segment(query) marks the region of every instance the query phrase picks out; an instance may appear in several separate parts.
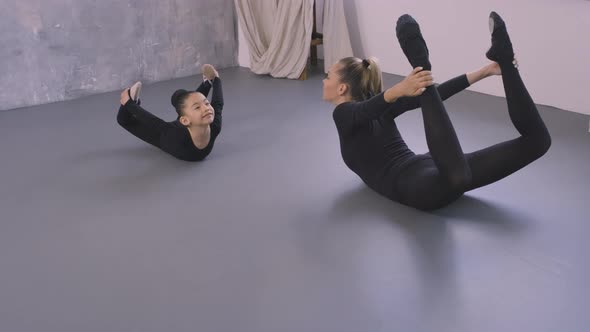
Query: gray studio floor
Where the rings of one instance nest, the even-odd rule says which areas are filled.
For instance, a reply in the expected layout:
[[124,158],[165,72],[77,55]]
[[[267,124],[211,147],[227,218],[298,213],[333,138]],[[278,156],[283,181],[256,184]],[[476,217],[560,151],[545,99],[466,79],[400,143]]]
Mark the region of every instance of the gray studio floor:
[[[24,332],[239,331],[243,332],[380,331],[536,331],[589,332],[590,222],[590,139],[588,117],[543,106],[541,110],[554,139],[547,156],[505,180],[472,192],[448,208],[428,214],[393,203],[370,191],[341,161],[337,136],[331,116],[332,106],[321,101],[321,73],[314,73],[308,81],[279,80],[254,75],[242,67],[222,70],[226,100],[223,130],[210,157],[203,163],[181,162],[136,139],[116,125],[115,117],[119,95],[118,91],[71,101],[0,113],[1,186],[0,259],[0,332]],[[508,118],[504,99],[466,91],[446,102],[466,153],[517,135]],[[174,89],[195,87],[196,76],[144,86],[141,105],[169,121],[176,118],[168,100]],[[402,115],[397,122],[411,147],[420,153],[427,149],[419,110]],[[389,85],[400,77],[386,76]]]

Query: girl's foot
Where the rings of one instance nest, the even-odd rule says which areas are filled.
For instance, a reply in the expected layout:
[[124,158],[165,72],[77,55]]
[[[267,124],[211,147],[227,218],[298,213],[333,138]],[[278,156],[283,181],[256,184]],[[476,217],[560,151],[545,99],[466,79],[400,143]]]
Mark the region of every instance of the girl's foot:
[[120,103],[122,106],[127,104],[127,102],[131,99],[130,96],[129,89],[127,88],[123,90],[120,95]]
[[133,84],[129,90],[129,97],[136,103],[140,102],[139,101],[139,96],[141,91],[142,85],[142,83],[138,81],[134,85]]
[[206,64],[202,66],[202,71],[204,79],[211,81],[212,81],[216,78],[214,77],[219,77],[219,75],[215,68],[211,65],[210,64]]

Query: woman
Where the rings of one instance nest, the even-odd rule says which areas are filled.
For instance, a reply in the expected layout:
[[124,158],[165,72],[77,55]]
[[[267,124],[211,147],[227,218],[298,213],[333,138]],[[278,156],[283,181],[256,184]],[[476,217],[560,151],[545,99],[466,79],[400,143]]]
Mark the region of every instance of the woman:
[[[212,151],[215,141],[221,130],[222,120],[223,98],[222,85],[218,73],[212,65],[203,65],[203,81],[196,91],[176,90],[172,96],[171,101],[178,115],[177,121],[166,122],[140,107],[139,93],[141,89],[141,83],[138,82],[121,93],[121,105],[117,117],[117,122],[130,133],[144,141],[155,146],[179,159],[187,161],[201,161]],[[211,103],[206,97],[211,89],[213,89]]]
[[[428,55],[428,50],[416,21],[408,15],[401,16],[397,23],[396,31],[401,47],[414,69],[403,81],[382,92],[381,73],[374,59],[345,58],[333,65],[324,81],[323,94],[324,99],[336,105],[333,115],[339,135],[343,160],[371,188],[394,201],[423,210],[430,210],[444,207],[468,191],[497,181],[519,170],[546,153],[551,143],[551,138],[519,74],[511,44],[504,21],[493,11],[490,15],[490,28],[492,36],[492,46],[485,55],[494,62],[477,71],[457,77],[434,87]],[[502,75],[510,117],[521,136],[515,139],[497,144],[476,152],[464,154],[442,101],[484,78],[493,75]],[[425,130],[429,153],[417,156],[407,147],[396,126],[394,119],[403,112],[422,107]]]

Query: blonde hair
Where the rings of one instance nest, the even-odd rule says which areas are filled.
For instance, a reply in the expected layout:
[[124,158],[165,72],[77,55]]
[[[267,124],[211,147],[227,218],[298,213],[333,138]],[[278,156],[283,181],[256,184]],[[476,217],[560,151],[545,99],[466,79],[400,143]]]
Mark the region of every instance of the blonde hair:
[[366,59],[362,59],[355,57],[348,57],[340,60],[341,68],[338,72],[341,82],[348,85],[352,99],[355,101],[362,101],[370,98],[382,92],[382,73],[378,65],[376,58],[371,57]]

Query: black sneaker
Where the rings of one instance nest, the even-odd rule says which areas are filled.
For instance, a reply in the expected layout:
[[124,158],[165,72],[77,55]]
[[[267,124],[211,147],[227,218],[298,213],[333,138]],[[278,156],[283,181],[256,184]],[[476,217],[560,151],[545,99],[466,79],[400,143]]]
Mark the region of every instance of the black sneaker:
[[412,68],[421,67],[425,70],[431,70],[431,65],[429,61],[429,52],[426,44],[422,36],[418,23],[408,14],[400,16],[396,25],[396,34],[401,47],[404,53],[412,66]]
[[501,17],[497,13],[492,11],[489,16],[489,25],[491,36],[492,44],[490,48],[486,53],[486,57],[491,60],[500,63],[512,63],[514,59],[514,52],[512,46],[506,27],[505,23]]

